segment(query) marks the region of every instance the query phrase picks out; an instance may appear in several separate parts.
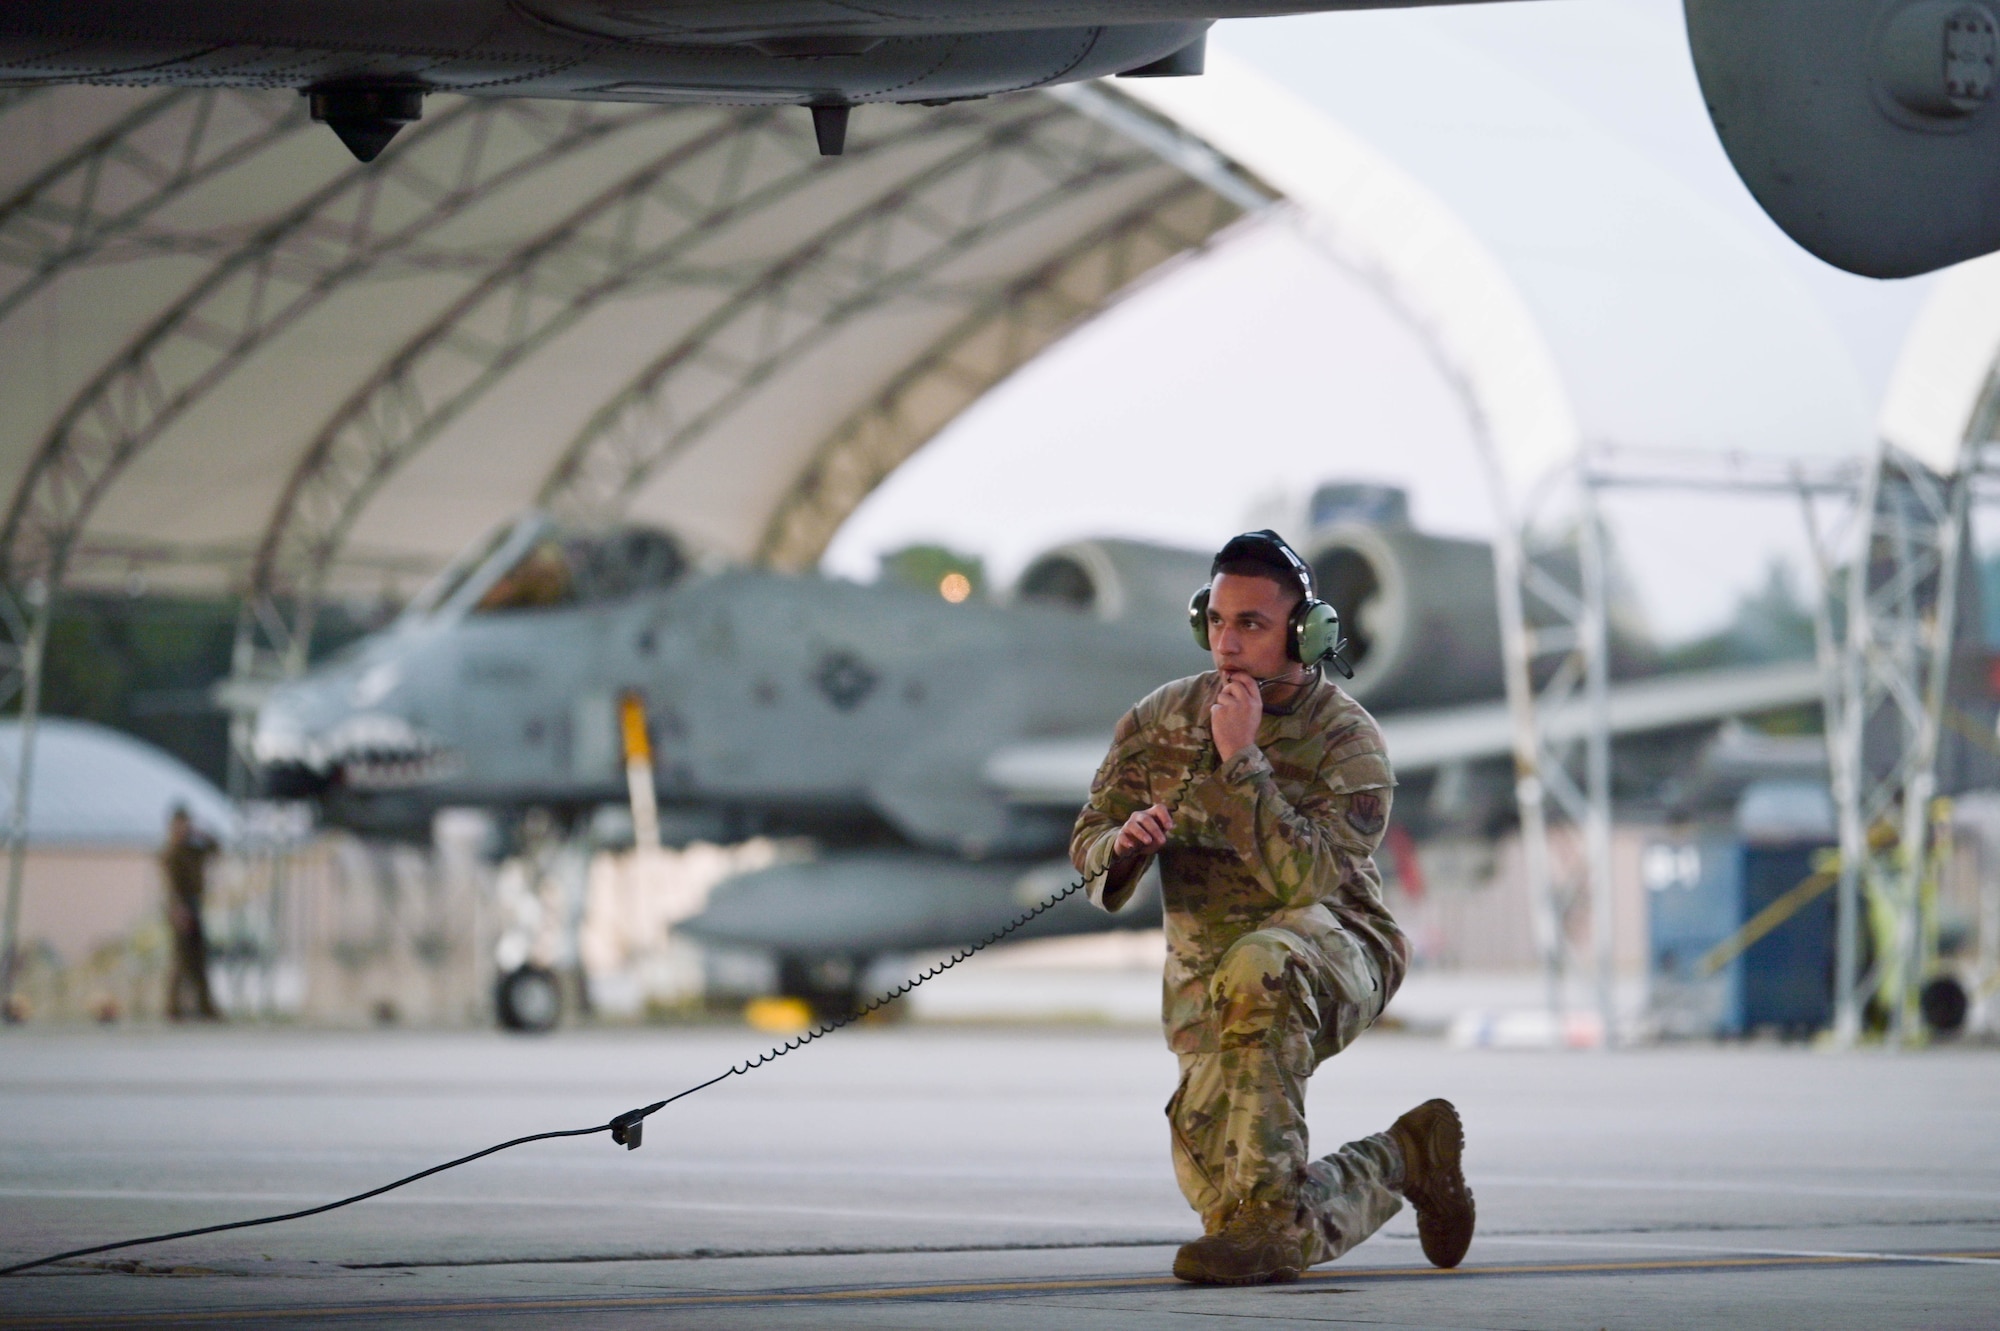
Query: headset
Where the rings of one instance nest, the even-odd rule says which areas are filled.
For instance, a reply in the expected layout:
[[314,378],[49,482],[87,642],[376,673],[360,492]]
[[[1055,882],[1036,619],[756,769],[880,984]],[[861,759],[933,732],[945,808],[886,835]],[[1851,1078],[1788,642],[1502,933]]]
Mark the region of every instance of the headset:
[[[1280,535],[1269,529],[1239,534],[1224,545],[1211,563],[1210,581],[1225,563],[1248,559],[1293,574],[1303,597],[1291,611],[1287,625],[1287,658],[1313,667],[1329,660],[1346,678],[1353,679],[1353,671],[1341,655],[1346,646],[1338,612],[1331,604],[1317,597],[1311,569]],[[1207,618],[1212,586],[1204,585],[1193,594],[1188,605],[1189,623],[1197,644],[1204,650],[1211,649]]]

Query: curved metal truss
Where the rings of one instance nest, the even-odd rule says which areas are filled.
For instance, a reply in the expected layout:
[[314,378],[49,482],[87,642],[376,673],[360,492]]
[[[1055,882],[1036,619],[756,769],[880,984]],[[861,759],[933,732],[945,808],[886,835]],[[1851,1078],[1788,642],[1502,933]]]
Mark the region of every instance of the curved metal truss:
[[246,360],[351,280],[412,245],[495,190],[621,128],[661,114],[654,107],[476,100],[459,104],[414,127],[371,167],[351,169],[257,232],[161,314],[73,399],[36,450],[0,532],[0,568],[10,583],[56,585],[88,514],[119,472]]
[[985,302],[822,442],[768,521],[757,548],[758,561],[787,571],[815,566],[842,523],[874,489],[974,401],[1155,268],[1199,249],[1242,214],[1237,206],[1189,180],[1136,207],[1037,272],[1016,281]]
[[546,507],[575,516],[613,515],[660,468],[691,447],[770,379],[838,334],[847,321],[901,295],[982,308],[994,298],[989,288],[940,286],[935,280],[952,260],[1075,199],[1077,192],[1113,183],[1156,164],[1156,158],[1100,128],[1054,110],[1010,127],[981,148],[958,154],[870,203],[770,267],[686,336],[667,349],[591,417],[550,473],[538,498]]
[[0,204],[0,320],[8,316],[68,268],[133,252],[190,247],[190,237],[149,232],[145,222],[168,204],[268,148],[310,128],[303,99],[224,89],[178,89],[155,95],[34,176]]
[[[767,107],[732,110],[700,133],[647,162],[558,221],[410,338],[316,433],[274,510],[252,567],[251,593],[264,597],[303,592],[310,601],[353,520],[392,474],[509,372],[606,301],[686,259],[693,247],[721,228],[792,199],[816,178],[813,149],[803,131]],[[898,141],[879,139],[851,150],[858,157]]]
[[[933,286],[950,260],[1038,218],[1087,191],[1156,165],[1154,156],[1047,103],[1024,103],[1019,110],[966,112],[960,126],[978,131],[960,146],[829,224],[799,246],[745,271],[709,272],[682,263],[692,238],[714,240],[719,227],[753,225],[792,198],[819,170],[812,144],[789,119],[769,121],[768,133],[795,136],[796,171],[738,199],[739,185],[705,211],[681,203],[660,221],[679,225],[654,246],[555,245],[507,273],[407,347],[394,365],[329,423],[272,520],[257,586],[268,593],[295,591],[303,615],[346,533],[383,481],[511,366],[575,322],[592,306],[642,282],[722,287],[728,294],[718,307],[652,362],[585,427],[543,487],[543,500],[574,510],[586,496],[615,504],[665,460],[748,399],[754,390],[834,335],[853,317],[901,294],[956,301],[966,294]],[[614,425],[640,404],[670,403],[677,429],[619,436],[619,451],[600,451]],[[936,138],[947,126],[932,117],[892,132],[891,138]],[[617,211],[593,212],[591,226],[616,228]],[[849,156],[880,150],[863,142],[850,147]]]

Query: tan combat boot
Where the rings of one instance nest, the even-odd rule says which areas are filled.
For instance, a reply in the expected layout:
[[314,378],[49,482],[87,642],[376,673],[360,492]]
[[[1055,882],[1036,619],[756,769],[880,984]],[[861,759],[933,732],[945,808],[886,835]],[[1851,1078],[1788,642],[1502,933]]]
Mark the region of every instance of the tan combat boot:
[[1463,1258],[1474,1234],[1475,1201],[1462,1172],[1463,1128],[1455,1107],[1445,1099],[1432,1099],[1403,1114],[1388,1132],[1401,1151],[1404,1163],[1403,1194],[1416,1209],[1419,1238],[1425,1255],[1436,1267],[1455,1268]]
[[1238,1206],[1217,1230],[1180,1247],[1172,1271],[1181,1280],[1199,1284],[1242,1285],[1295,1281],[1305,1266],[1303,1237],[1297,1222],[1297,1207],[1289,1203],[1247,1202]]

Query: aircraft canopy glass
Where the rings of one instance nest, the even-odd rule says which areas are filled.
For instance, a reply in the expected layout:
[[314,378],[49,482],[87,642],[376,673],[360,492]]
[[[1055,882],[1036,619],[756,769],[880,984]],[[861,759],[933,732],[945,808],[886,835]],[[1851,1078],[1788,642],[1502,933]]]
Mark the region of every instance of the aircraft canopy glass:
[[552,532],[532,544],[487,590],[472,609],[477,614],[564,607],[607,602],[672,585],[685,571],[688,564],[678,544],[666,533],[643,527],[627,527],[592,535]]

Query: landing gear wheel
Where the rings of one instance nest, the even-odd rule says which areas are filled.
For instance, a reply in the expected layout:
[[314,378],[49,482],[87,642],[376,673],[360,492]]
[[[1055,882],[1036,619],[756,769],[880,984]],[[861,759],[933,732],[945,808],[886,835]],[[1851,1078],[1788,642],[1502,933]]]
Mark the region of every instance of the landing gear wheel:
[[545,967],[528,963],[502,975],[496,983],[495,1003],[498,1019],[503,1028],[524,1033],[545,1033],[557,1026],[562,1010],[561,984],[554,972]]
[[1939,1035],[1957,1035],[1964,1027],[1970,1010],[1970,1000],[1965,988],[1955,976],[1941,975],[1932,979],[1922,987],[1919,997],[1920,1010],[1927,1026]]

